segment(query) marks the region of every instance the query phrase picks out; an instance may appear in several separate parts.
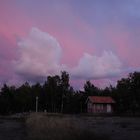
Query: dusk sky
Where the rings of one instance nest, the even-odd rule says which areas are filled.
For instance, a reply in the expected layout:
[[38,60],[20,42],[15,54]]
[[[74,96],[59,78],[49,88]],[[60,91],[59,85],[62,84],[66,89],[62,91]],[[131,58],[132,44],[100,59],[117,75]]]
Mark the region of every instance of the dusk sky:
[[138,71],[140,70],[140,0],[0,0],[0,83],[16,84],[20,84],[26,81],[33,82],[40,82],[50,75],[60,74],[60,71],[66,70],[70,75],[71,79],[71,83],[73,87],[81,89],[86,80],[90,80],[97,86],[102,88],[111,84],[114,86],[117,81],[131,72]]

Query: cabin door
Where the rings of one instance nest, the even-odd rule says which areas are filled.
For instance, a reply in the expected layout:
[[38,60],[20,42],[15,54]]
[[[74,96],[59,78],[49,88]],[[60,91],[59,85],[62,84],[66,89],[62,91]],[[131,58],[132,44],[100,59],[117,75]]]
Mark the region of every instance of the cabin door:
[[107,104],[107,113],[111,113],[111,105],[109,104]]

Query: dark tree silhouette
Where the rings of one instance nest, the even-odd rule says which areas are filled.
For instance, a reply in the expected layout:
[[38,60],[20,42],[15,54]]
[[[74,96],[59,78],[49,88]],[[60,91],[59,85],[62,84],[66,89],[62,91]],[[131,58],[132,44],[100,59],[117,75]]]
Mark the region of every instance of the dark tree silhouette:
[[48,76],[46,80],[43,84],[37,83],[33,85],[31,85],[27,82],[20,86],[21,87],[9,86],[6,84],[3,85],[0,92],[0,114],[8,114],[20,112],[24,112],[35,111],[35,106],[36,96],[38,96],[39,100],[38,99],[39,105],[39,111],[43,111],[46,110],[49,112],[73,113],[77,113],[86,112],[86,105],[85,103],[88,96],[112,96],[116,102],[115,109],[116,113],[139,114],[140,112],[140,72],[138,72],[130,73],[129,76],[118,81],[116,87],[109,86],[104,89],[100,89],[95,86],[90,81],[86,81],[84,85],[84,91],[76,91],[70,86],[69,81],[69,75],[66,71],[62,71],[60,76],[58,75],[52,76]]

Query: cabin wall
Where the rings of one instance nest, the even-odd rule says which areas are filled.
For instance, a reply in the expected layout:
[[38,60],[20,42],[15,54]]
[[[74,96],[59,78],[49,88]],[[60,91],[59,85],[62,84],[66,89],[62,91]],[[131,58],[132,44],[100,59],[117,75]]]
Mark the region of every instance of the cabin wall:
[[90,113],[112,113],[113,111],[112,105],[110,104],[93,104],[92,102],[88,102],[87,107],[87,112]]

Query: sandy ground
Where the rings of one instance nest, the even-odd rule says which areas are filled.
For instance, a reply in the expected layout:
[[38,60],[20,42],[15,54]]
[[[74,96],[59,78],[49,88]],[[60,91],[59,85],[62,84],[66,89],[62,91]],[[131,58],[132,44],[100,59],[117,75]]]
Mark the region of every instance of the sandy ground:
[[11,119],[0,119],[0,140],[26,140],[26,130],[25,123],[22,121]]
[[81,117],[82,120],[85,121],[88,126],[86,127],[91,130],[98,135],[104,135],[108,136],[110,140],[139,140],[140,138],[140,118],[118,117]]
[[[77,122],[81,122],[78,124],[82,125],[79,127],[84,127],[85,129],[90,130],[94,133],[98,135],[107,136],[108,138],[108,140],[139,140],[140,138],[140,118],[128,117],[103,117],[85,116],[70,116],[70,115],[66,117],[75,118],[73,119]],[[27,133],[31,133],[30,132],[26,132],[27,128],[26,130],[25,122],[14,119],[0,119],[0,140],[27,140]]]

